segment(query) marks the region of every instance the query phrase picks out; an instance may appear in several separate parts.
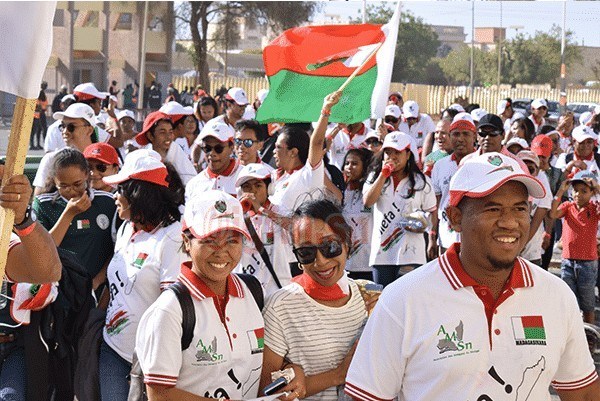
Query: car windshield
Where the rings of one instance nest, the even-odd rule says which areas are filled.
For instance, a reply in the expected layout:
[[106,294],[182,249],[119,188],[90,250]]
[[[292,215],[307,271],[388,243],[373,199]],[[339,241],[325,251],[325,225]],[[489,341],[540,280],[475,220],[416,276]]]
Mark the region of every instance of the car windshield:
[[551,112],[559,112],[559,103],[554,101],[549,101],[548,104],[548,111]]

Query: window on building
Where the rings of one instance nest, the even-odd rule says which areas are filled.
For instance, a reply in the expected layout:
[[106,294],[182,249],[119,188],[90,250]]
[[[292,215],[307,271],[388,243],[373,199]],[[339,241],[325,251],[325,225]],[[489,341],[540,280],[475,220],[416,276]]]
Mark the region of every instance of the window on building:
[[132,28],[132,13],[120,13],[116,24],[115,29],[120,30],[131,30]]
[[54,16],[53,22],[53,26],[58,27],[62,27],[65,25],[64,22],[64,11],[66,10],[60,9],[56,9]]
[[86,11],[82,14],[84,14],[82,22],[82,27],[92,27],[97,28],[99,25],[99,11]]
[[92,73],[91,69],[75,69],[73,73],[73,82],[77,84],[87,82],[91,82],[92,80]]

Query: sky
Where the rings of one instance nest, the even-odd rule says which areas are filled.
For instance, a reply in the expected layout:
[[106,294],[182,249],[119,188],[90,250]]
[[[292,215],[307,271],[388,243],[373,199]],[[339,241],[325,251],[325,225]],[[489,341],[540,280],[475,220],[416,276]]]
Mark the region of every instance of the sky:
[[[509,40],[514,37],[517,32],[534,35],[536,31],[548,31],[554,23],[562,27],[563,17],[563,1],[474,1],[475,15],[475,27],[497,27],[501,26],[507,28],[506,36]],[[415,15],[422,18],[425,23],[436,25],[447,25],[464,26],[467,36],[466,41],[471,41],[472,2],[468,1],[402,1],[402,10],[409,10]],[[566,28],[574,32],[574,40],[581,45],[600,47],[600,1],[566,1]],[[343,18],[360,18],[363,2],[359,0],[352,1],[332,0],[324,3],[321,14],[327,14],[339,15]],[[367,4],[378,4],[382,2],[368,1]],[[314,19],[323,18],[323,15],[317,15]]]

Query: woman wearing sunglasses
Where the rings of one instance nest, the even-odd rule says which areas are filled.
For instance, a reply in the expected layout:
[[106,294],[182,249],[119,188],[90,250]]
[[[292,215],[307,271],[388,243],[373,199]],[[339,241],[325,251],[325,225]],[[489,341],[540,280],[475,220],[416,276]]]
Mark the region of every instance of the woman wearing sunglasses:
[[112,146],[106,143],[96,143],[86,147],[83,153],[86,160],[87,160],[90,171],[90,183],[92,188],[94,189],[112,193],[114,189],[113,187],[104,183],[102,179],[103,177],[116,174],[119,170],[119,164],[120,164],[117,152]]
[[294,278],[291,284],[274,293],[268,301],[263,312],[265,323],[265,342],[261,388],[272,382],[271,373],[292,366],[297,377],[282,390],[292,393],[282,401],[289,401],[295,398],[328,401],[338,400],[337,386],[344,384],[347,370],[355,349],[354,344],[367,318],[367,310],[359,288],[353,280],[348,278],[344,270],[351,244],[352,230],[344,219],[340,208],[329,200],[320,199],[307,201],[299,206],[293,213],[291,227],[293,251],[304,273]]
[[270,171],[274,169],[268,164],[263,162],[258,154],[262,150],[266,134],[266,127],[262,126],[255,120],[241,120],[236,123],[236,130],[234,140],[235,153],[241,165],[244,166],[255,163],[260,164]]
[[90,172],[88,164],[83,154],[74,148],[65,148],[55,153],[51,166],[51,176],[41,194],[35,197],[33,206],[39,221],[50,233],[57,247],[73,252],[86,270],[93,279],[93,289],[97,288],[105,281],[106,273],[105,268],[113,253],[114,246],[111,234],[110,223],[115,213],[115,206],[111,193],[88,187]]
[[173,187],[173,179],[157,152],[147,149],[142,149],[129,153],[120,172],[103,179],[106,184],[117,186],[115,201],[119,217],[125,221],[117,233],[114,255],[107,269],[110,296],[99,358],[100,391],[102,401],[126,401],[129,389],[129,380],[137,327],[143,313],[158,297],[162,291],[176,279],[182,263],[188,259],[182,248],[181,228],[179,207],[183,199],[182,192]]

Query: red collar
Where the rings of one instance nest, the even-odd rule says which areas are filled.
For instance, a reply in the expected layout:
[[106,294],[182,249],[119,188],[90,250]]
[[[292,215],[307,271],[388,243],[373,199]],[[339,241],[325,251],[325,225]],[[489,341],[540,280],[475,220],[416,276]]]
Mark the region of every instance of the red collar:
[[[265,209],[269,209],[271,206],[271,204],[268,198],[263,205],[260,205]],[[252,209],[248,211],[247,214],[250,217],[252,217],[258,214],[252,210]]]
[[276,172],[276,179],[278,179],[280,178],[286,173],[291,175],[292,174],[296,171],[297,171],[303,168],[304,166],[305,165],[301,165],[289,171],[285,171],[281,168],[278,168]]
[[534,121],[536,125],[541,125],[541,124],[544,120],[544,118],[542,117],[538,120],[535,115],[532,114],[531,116],[533,121]]
[[236,166],[236,160],[234,159],[230,159],[230,162],[227,168],[221,173],[216,173],[209,168],[208,166],[206,170],[209,177],[209,178],[213,179],[218,177],[219,176],[228,176],[232,173]]
[[[459,258],[460,247],[460,243],[454,243],[439,259],[439,263],[442,271],[451,285],[453,289],[457,290],[464,287],[472,287],[481,285],[466,273]],[[531,287],[534,285],[532,274],[528,265],[519,256],[515,261],[507,286],[514,289],[516,288]]]
[[[191,295],[195,297],[196,299],[201,300],[208,298],[217,298],[218,296],[204,283],[202,279],[191,270],[192,261],[182,263],[179,276],[178,277],[178,281],[182,282],[190,291]],[[230,297],[232,296],[240,298],[244,298],[244,292],[240,280],[237,276],[230,274],[227,278],[226,291],[225,295]]]
[[361,127],[356,133],[352,133],[346,128],[342,129],[342,133],[343,132],[349,136],[352,141],[352,139],[353,137],[357,135],[364,135],[365,131],[366,131],[366,127],[363,122],[362,124],[361,122]]

